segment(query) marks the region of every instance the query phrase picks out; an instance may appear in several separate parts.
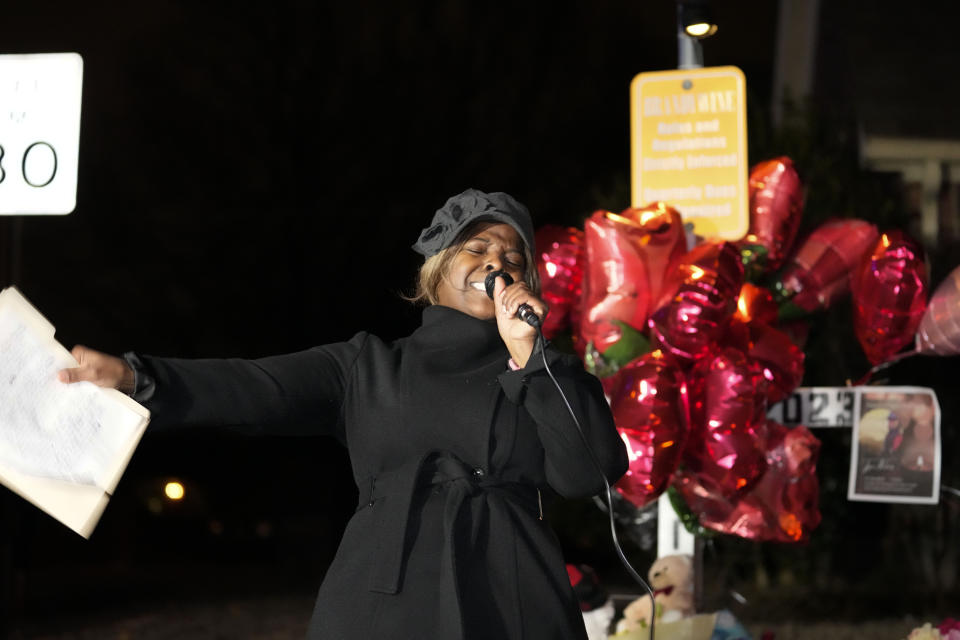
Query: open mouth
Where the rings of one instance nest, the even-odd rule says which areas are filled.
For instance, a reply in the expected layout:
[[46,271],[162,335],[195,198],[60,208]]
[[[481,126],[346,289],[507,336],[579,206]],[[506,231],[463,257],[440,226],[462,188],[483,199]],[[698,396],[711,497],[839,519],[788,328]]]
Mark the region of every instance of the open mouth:
[[473,288],[483,292],[486,293],[486,291],[484,283],[480,282],[472,282],[468,285]]

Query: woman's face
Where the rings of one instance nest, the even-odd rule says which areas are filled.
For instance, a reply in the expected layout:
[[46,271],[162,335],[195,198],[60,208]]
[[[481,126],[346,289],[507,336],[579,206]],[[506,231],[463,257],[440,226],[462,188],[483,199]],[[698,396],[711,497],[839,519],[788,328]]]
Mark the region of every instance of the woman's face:
[[517,231],[511,225],[500,223],[478,223],[470,233],[470,237],[449,263],[449,268],[442,278],[437,291],[439,304],[453,308],[480,319],[489,320],[495,317],[494,302],[487,296],[484,283],[488,272],[502,270],[510,274],[516,283],[522,281],[525,269],[524,245]]

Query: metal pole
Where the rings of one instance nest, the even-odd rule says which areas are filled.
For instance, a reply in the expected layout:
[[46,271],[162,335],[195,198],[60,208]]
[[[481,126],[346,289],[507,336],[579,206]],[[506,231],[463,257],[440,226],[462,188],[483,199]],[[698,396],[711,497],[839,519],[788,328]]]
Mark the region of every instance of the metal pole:
[[678,69],[687,69],[702,68],[704,64],[702,46],[698,39],[688,36],[684,30],[682,16],[682,1],[678,0],[677,5],[677,32],[678,54]]
[[[20,528],[20,515],[18,498],[5,488],[0,488],[0,638],[5,637],[12,631],[14,620],[18,612],[17,565],[14,559],[15,544]],[[0,288],[17,283],[20,277],[22,230],[23,221],[21,216],[9,216],[0,223]]]

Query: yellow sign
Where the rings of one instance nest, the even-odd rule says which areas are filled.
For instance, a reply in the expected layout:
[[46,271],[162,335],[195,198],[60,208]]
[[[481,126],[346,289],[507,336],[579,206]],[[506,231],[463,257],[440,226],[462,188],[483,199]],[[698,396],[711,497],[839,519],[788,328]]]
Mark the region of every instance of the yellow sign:
[[631,84],[632,205],[638,207],[660,200],[678,209],[685,220],[693,222],[697,235],[737,241],[747,233],[749,221],[745,78],[741,70],[733,66],[643,73],[636,76]]

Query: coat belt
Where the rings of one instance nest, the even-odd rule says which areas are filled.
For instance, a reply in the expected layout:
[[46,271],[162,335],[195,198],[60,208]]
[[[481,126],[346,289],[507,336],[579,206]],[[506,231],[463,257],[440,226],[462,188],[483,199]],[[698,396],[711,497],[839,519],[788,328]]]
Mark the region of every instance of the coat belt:
[[361,483],[358,509],[373,508],[376,545],[373,554],[369,587],[371,591],[388,594],[398,593],[400,589],[407,531],[412,501],[418,488],[445,486],[447,495],[444,507],[444,522],[445,556],[455,563],[454,530],[460,509],[466,501],[483,493],[496,494],[536,515],[539,509],[539,492],[533,485],[514,482],[505,482],[490,476],[481,469],[471,467],[452,453],[444,451],[434,451],[395,470],[378,474]]

